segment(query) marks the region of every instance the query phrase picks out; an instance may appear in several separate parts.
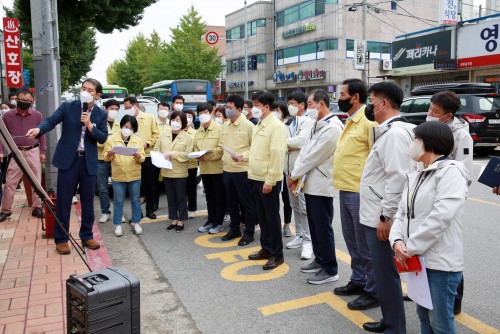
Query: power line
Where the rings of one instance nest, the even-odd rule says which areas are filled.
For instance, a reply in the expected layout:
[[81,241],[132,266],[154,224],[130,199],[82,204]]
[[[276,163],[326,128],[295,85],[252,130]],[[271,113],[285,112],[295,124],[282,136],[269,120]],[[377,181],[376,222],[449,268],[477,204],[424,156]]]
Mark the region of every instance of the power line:
[[[410,15],[410,17],[414,18],[432,27],[437,27],[425,21],[421,18],[417,17],[408,11],[400,5],[399,4],[399,8],[400,8],[405,12]],[[435,22],[437,21],[432,21]]]
[[471,4],[463,3],[461,4],[469,6],[471,7],[480,8],[488,11],[500,13],[500,11],[498,11],[494,9],[489,8],[485,8],[481,6],[476,6]]
[[406,32],[405,32],[394,25],[392,24],[390,24],[382,20],[376,16],[372,13],[370,12],[366,12],[376,19],[385,24],[393,28],[398,30],[403,33],[406,34]]

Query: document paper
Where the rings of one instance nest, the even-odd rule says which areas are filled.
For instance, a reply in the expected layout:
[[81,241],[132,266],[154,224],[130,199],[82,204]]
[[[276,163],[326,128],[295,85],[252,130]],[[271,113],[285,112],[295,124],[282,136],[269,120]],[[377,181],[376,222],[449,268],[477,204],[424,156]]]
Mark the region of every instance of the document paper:
[[199,158],[204,155],[213,151],[209,150],[203,150],[205,151],[200,151],[192,152],[188,154],[188,158],[192,159],[196,159]]
[[426,269],[425,260],[422,256],[418,256],[422,267],[422,271],[418,272],[408,272],[400,274],[405,278],[408,293],[408,297],[409,297],[417,304],[432,311],[433,307],[430,291]]
[[164,154],[156,151],[151,151],[151,156],[152,164],[159,168],[173,169],[172,163],[168,160],[164,158]]
[[138,148],[121,146],[113,146],[111,152],[112,152],[116,154],[127,156],[131,156],[138,151]]

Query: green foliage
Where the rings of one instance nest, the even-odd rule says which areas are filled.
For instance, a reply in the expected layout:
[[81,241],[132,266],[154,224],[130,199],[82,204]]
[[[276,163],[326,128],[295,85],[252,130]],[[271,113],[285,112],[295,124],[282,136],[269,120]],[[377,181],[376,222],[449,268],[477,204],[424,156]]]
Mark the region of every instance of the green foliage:
[[[137,25],[142,18],[144,9],[159,0],[102,0],[98,1],[84,0],[58,0],[58,15],[61,79],[61,85],[63,92],[70,86],[78,84],[81,80],[90,70],[97,51],[95,32],[97,30],[103,33],[111,33],[114,29],[121,30]],[[26,50],[32,54],[32,33],[30,0],[15,0],[12,9],[5,8],[6,16],[19,18],[21,29],[21,38]],[[26,62],[30,58],[25,54],[25,68],[32,69],[33,65]]]
[[209,48],[200,38],[206,32],[205,25],[195,8],[191,7],[187,14],[180,19],[179,27],[171,29],[172,33],[172,41],[169,46],[163,41],[157,32],[153,32],[149,38],[145,38],[141,33],[133,39],[127,47],[125,59],[113,62],[106,70],[107,79],[108,83],[114,83],[127,87],[132,94],[141,94],[143,88],[149,86],[158,81],[192,78],[203,79],[213,82],[222,72],[221,60],[215,48]]

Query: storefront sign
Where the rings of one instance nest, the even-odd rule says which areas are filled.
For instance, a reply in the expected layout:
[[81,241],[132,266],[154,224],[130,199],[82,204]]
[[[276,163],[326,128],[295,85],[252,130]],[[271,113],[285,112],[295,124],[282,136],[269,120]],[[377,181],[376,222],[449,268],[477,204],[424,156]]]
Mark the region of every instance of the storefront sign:
[[458,21],[458,4],[459,0],[440,0],[440,4],[439,8],[440,14],[440,21],[439,21],[441,25],[456,25]]
[[464,26],[458,32],[457,48],[458,64],[458,68],[461,69],[496,65],[500,65],[500,57],[499,34],[500,20],[499,19],[486,21],[477,24]]
[[355,40],[354,43],[354,50],[355,54],[354,61],[354,69],[359,70],[364,70],[365,68],[366,57],[367,45],[367,41],[365,40]]
[[427,35],[396,41],[392,43],[392,49],[394,53],[393,60],[393,69],[420,65],[431,64],[436,60],[449,59],[451,58],[451,31],[448,30]]
[[297,76],[298,81],[299,80],[318,80],[325,79],[326,75],[326,71],[318,69],[313,69],[315,70],[300,70]]
[[21,51],[21,44],[19,26],[19,22],[17,18],[3,18],[4,39],[5,61],[7,87],[21,88],[23,86],[22,75],[23,73]]
[[457,60],[455,59],[450,59],[446,60],[435,60],[434,63],[434,69],[437,70],[457,70]]
[[[229,82],[229,88],[245,87],[245,81],[241,81],[239,82]],[[253,86],[254,85],[254,81],[249,81],[248,84],[249,86]]]
[[278,83],[294,82],[298,79],[297,78],[294,72],[287,73],[283,73],[279,70],[273,74],[273,82]]
[[313,24],[306,24],[306,25],[291,29],[287,30],[282,32],[282,38],[286,39],[287,38],[294,37],[301,34],[312,31],[316,29],[316,26]]

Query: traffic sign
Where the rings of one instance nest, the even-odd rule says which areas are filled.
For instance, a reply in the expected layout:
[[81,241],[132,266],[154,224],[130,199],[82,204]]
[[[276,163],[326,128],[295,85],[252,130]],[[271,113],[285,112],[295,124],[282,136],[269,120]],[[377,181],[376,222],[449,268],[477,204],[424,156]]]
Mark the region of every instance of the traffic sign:
[[217,33],[213,31],[209,31],[211,32],[207,32],[205,38],[207,43],[211,45],[213,45],[217,43],[219,39],[219,37]]

